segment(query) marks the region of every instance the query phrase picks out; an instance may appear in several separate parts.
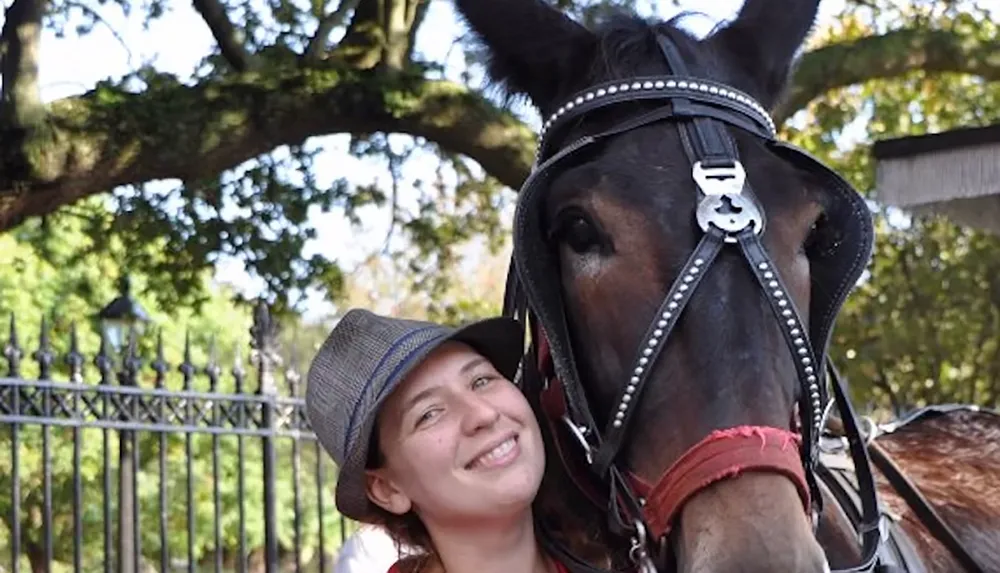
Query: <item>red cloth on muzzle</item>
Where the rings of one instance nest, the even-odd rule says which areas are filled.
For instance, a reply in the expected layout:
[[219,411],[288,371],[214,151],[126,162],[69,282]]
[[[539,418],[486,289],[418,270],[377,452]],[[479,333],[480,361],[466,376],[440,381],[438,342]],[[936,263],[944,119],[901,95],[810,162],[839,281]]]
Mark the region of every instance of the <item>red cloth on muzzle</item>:
[[798,448],[801,438],[798,434],[777,428],[761,426],[741,426],[733,428],[715,431],[684,453],[653,486],[633,477],[633,484],[638,494],[647,499],[643,509],[652,537],[657,538],[668,533],[685,502],[710,484],[751,471],[781,474],[791,480],[797,489],[806,512],[810,509],[810,494]]

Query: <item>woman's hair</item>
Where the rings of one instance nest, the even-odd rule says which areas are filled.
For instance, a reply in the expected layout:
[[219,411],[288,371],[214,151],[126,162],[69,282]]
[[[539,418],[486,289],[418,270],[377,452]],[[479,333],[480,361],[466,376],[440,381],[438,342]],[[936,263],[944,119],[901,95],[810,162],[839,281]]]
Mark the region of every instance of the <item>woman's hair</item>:
[[[541,486],[533,504],[533,513],[536,525],[545,524],[553,538],[578,557],[596,566],[610,566],[609,553],[606,546],[600,542],[600,531],[592,529],[595,521],[584,519],[574,511],[574,496],[567,496],[563,473],[546,470]],[[370,521],[384,528],[399,550],[404,550],[409,554],[399,561],[400,573],[420,573],[426,564],[438,561],[438,556],[428,531],[422,521],[413,509],[402,515],[398,515],[377,506]],[[377,469],[384,466],[385,459],[379,443],[377,423],[372,435],[366,469]]]

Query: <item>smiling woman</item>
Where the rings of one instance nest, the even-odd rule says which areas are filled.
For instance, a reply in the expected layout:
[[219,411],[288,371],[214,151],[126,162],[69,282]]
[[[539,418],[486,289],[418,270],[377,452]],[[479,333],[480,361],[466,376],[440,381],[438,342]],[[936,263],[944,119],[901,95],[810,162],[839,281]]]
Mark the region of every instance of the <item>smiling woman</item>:
[[435,324],[381,316],[364,310],[352,310],[338,323],[316,355],[309,372],[306,400],[309,418],[319,440],[340,468],[335,499],[340,512],[351,519],[382,525],[400,545],[418,550],[395,564],[388,573],[418,572],[423,573],[505,572],[562,573],[566,568],[546,555],[536,537],[537,497],[545,471],[545,454],[541,431],[530,404],[512,380],[522,356],[523,342],[521,327],[513,319],[493,318],[455,329]]

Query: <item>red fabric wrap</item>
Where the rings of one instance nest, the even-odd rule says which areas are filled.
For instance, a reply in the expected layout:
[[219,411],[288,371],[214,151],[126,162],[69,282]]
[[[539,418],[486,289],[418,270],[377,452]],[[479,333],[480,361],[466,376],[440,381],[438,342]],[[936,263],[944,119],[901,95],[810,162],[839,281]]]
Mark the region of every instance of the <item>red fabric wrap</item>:
[[653,537],[657,538],[669,532],[672,524],[685,503],[699,491],[713,483],[750,471],[759,471],[782,474],[794,483],[807,513],[810,506],[810,495],[798,449],[801,438],[798,434],[772,427],[752,426],[742,426],[729,429],[715,431],[684,453],[652,487],[634,478],[633,484],[639,494],[647,499],[643,509]]

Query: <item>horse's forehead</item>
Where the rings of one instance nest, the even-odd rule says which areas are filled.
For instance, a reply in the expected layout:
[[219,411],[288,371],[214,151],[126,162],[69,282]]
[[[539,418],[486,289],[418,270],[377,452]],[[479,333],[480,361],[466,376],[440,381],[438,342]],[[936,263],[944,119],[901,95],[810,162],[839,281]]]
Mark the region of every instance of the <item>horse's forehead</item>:
[[693,208],[696,197],[696,187],[691,175],[692,169],[685,157],[676,128],[665,124],[659,124],[639,138],[633,137],[633,132],[623,133],[607,142],[600,151],[588,160],[553,174],[545,199],[545,207],[550,213],[570,201],[596,201],[592,206],[605,212],[635,212],[643,221],[681,205]]

